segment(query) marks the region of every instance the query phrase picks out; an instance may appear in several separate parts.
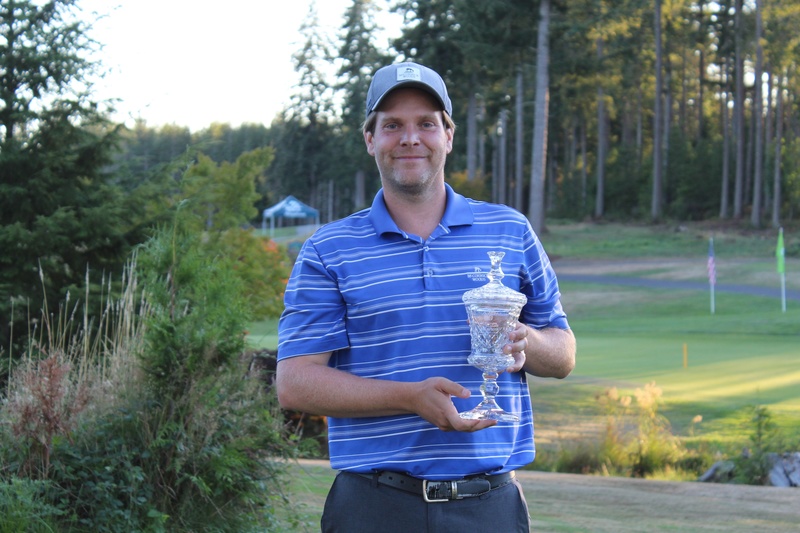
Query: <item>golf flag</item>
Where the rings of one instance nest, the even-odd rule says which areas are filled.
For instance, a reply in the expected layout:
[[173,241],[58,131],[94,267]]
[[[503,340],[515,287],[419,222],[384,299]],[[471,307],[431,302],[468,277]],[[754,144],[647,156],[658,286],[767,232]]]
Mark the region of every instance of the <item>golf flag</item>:
[[714,256],[713,238],[709,238],[709,246],[707,266],[709,284],[710,288],[710,308],[711,314],[715,314],[715,295],[716,273],[715,254]]
[[714,251],[713,238],[710,238],[709,242],[709,246],[707,267],[709,283],[712,287],[716,284],[716,271],[715,258]]

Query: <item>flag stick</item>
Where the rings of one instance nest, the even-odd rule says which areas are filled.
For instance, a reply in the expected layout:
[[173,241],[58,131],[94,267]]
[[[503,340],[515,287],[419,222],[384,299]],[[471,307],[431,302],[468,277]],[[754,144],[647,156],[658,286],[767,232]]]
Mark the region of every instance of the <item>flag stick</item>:
[[786,313],[786,281],[785,272],[781,274],[781,302],[782,312]]
[[710,290],[711,304],[711,315],[715,314],[715,295],[716,273],[716,267],[713,241],[713,237],[709,239],[709,246],[707,266],[707,270]]
[[710,286],[710,296],[711,300],[710,304],[711,314],[715,314],[715,293],[714,286],[712,283]]

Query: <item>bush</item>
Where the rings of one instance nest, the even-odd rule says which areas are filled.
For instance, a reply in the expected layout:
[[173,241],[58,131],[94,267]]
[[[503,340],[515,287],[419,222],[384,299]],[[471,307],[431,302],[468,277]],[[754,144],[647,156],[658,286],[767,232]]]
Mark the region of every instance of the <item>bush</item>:
[[749,422],[752,432],[749,437],[751,448],[745,448],[745,452],[734,459],[735,474],[734,482],[755,485],[764,485],[773,466],[773,461],[770,457],[770,452],[779,452],[781,447],[780,435],[768,409],[763,406],[753,406]]
[[174,226],[160,231],[133,257],[119,301],[110,300],[94,338],[87,327],[75,328],[72,314],[65,312],[55,320],[43,311],[42,338],[27,353],[28,365],[15,369],[2,413],[4,435],[0,444],[0,481],[8,486],[16,478],[47,482],[35,495],[12,503],[8,516],[44,516],[60,526],[52,529],[103,532],[156,531],[277,531],[293,516],[283,491],[285,461],[296,453],[286,437],[276,400],[260,380],[247,378],[248,361],[244,361],[244,328],[251,316],[242,280],[234,271],[233,262],[181,223],[179,211]]
[[678,468],[689,454],[682,445],[679,439],[672,434],[668,420],[658,413],[657,407],[661,400],[661,390],[653,382],[635,391],[635,403],[631,396],[620,395],[616,388],[611,388],[596,397],[597,402],[606,417],[606,426],[597,442],[580,442],[560,450],[553,466],[558,472],[611,475],[626,475],[634,477],[644,477]]
[[47,482],[14,477],[12,477],[6,481],[0,482],[0,533],[52,533],[55,529],[55,519],[63,512],[47,502],[43,496],[47,486]]

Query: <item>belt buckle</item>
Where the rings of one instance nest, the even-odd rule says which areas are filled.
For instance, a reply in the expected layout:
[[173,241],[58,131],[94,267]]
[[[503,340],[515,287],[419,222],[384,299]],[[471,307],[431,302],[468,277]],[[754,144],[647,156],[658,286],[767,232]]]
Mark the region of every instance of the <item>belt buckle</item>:
[[[423,497],[425,502],[430,503],[440,503],[448,501],[457,498],[457,485],[455,481],[450,481],[450,487],[451,497],[447,498],[433,498],[429,497],[429,480],[423,480]],[[435,481],[432,483],[440,484],[449,482],[443,481]],[[436,490],[432,486],[431,489]]]

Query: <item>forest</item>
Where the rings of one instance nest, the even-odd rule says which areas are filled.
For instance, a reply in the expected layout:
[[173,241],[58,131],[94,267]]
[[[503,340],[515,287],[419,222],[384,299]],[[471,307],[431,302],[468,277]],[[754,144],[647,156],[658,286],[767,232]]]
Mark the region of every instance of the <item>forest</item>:
[[[363,102],[372,71],[387,63],[410,59],[430,66],[445,76],[453,101],[458,133],[448,164],[448,178],[471,194],[511,205],[527,214],[536,229],[543,230],[545,217],[660,221],[720,218],[774,226],[793,218],[800,202],[797,79],[799,4],[790,0],[712,2],[704,0],[594,0],[525,2],[517,0],[398,2],[354,1],[345,14],[337,42],[320,34],[313,5],[301,30],[304,45],[293,57],[301,78],[292,105],[270,124],[220,131],[218,125],[198,134],[172,129],[133,131],[128,157],[153,142],[155,152],[221,134],[227,147],[242,150],[267,142],[276,152],[260,191],[266,204],[290,193],[320,208],[329,221],[367,205],[380,184],[376,170],[365,154],[359,130],[363,117]],[[376,12],[390,9],[404,16],[402,29],[389,50],[379,47]]]
[[[301,44],[293,57],[300,80],[290,105],[268,124],[213,124],[195,133],[180,124],[152,128],[142,121],[129,128],[109,121],[109,107],[95,101],[85,79],[104,66],[87,60],[87,52],[102,44],[91,39],[91,23],[69,16],[80,2],[63,0],[39,6],[32,2],[4,2],[0,17],[3,27],[0,108],[0,240],[3,251],[0,295],[8,312],[14,299],[41,293],[37,266],[48,272],[56,295],[63,297],[69,287],[82,287],[90,263],[94,272],[118,269],[127,252],[158,224],[181,195],[204,190],[205,228],[258,222],[261,210],[290,194],[321,210],[323,223],[367,206],[381,183],[360,134],[365,96],[372,72],[388,63],[409,59],[431,66],[445,77],[453,101],[457,135],[446,169],[448,180],[465,195],[509,204],[527,215],[536,231],[546,231],[546,219],[647,221],[721,219],[754,227],[781,226],[793,220],[800,204],[800,116],[798,66],[800,55],[800,4],[791,0],[676,0],[406,1],[352,0],[335,39],[321,32],[313,2],[299,32]],[[383,9],[402,15],[403,25],[388,47],[377,42],[383,30],[375,22]],[[246,178],[229,174],[241,156],[260,150],[261,168],[250,160]],[[7,323],[0,326],[5,341],[9,335]],[[180,178],[189,166],[193,180]],[[216,186],[204,189],[202,179]]]

